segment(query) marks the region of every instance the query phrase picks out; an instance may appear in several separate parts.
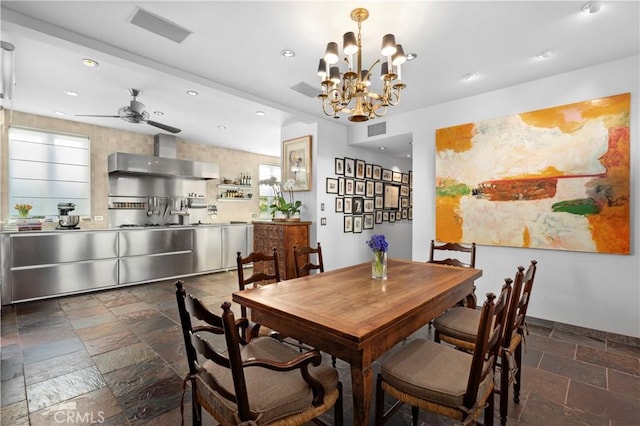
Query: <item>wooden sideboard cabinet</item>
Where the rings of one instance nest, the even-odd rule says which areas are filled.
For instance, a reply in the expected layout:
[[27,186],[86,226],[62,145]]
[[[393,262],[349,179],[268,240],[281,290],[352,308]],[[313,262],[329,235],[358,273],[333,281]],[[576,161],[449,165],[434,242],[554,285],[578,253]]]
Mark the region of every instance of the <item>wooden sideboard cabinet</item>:
[[300,221],[253,221],[254,231],[254,251],[258,251],[267,254],[271,253],[274,246],[277,250],[279,263],[279,270],[281,280],[291,279],[296,277],[293,255],[293,246],[309,246],[309,228],[312,222]]

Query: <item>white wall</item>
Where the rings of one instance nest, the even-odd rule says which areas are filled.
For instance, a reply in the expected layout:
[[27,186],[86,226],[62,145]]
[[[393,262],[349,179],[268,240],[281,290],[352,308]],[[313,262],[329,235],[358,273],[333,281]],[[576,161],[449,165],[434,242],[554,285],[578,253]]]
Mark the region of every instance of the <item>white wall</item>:
[[[314,241],[321,241],[323,248],[323,257],[325,269],[329,270],[370,260],[371,254],[365,242],[374,234],[384,234],[389,243],[389,256],[398,258],[411,259],[411,246],[412,222],[406,220],[394,223],[376,224],[373,230],[365,230],[361,233],[343,233],[343,213],[335,213],[335,202],[336,194],[326,194],[326,177],[335,177],[335,158],[346,157],[363,160],[369,163],[377,164],[383,167],[407,172],[411,166],[411,162],[392,158],[388,155],[380,154],[374,151],[347,145],[347,130],[345,126],[322,120],[318,125],[318,133],[315,140],[314,181],[317,199],[316,210],[313,219],[316,236]],[[327,218],[327,226],[320,226],[321,217]],[[324,202],[324,211],[319,210]]]
[[529,316],[640,338],[640,269],[638,216],[640,201],[638,194],[639,138],[638,134],[639,78],[640,73],[639,56],[611,62],[453,102],[439,105],[390,119],[388,127],[403,133],[409,129],[413,134],[414,207],[413,236],[413,260],[424,260],[428,259],[428,243],[435,235],[435,186],[434,175],[435,153],[435,129],[509,115],[623,93],[631,92],[631,255],[616,255],[536,249],[483,246],[478,247],[477,264],[483,271],[483,276],[477,283],[479,301],[487,291],[497,292],[505,277],[513,276],[517,265],[527,266],[531,259],[536,259],[539,266],[529,311]]

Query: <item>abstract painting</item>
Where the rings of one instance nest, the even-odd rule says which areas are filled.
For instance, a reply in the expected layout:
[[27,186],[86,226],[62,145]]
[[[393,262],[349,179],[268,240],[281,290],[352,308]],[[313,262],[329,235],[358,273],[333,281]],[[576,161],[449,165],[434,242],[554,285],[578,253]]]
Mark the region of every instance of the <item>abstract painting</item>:
[[618,254],[630,254],[630,93],[617,95],[436,130],[436,238],[440,241],[459,242],[501,246],[564,250]]

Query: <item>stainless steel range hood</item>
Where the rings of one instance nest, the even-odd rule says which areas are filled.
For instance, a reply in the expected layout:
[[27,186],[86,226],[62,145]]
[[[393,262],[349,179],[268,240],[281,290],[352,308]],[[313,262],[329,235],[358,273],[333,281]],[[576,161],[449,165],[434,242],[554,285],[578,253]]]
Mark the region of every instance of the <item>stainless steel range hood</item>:
[[187,179],[219,179],[219,168],[217,164],[197,161],[185,160],[176,159],[176,141],[173,135],[158,134],[154,136],[154,156],[119,152],[108,155],[108,173],[136,174],[182,178]]

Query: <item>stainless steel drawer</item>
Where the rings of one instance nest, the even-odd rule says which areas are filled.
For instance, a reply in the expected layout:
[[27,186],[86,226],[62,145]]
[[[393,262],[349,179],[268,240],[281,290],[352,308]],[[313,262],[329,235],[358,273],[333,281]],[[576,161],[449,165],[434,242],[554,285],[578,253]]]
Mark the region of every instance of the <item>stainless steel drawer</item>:
[[162,229],[158,230],[141,230],[119,231],[119,253],[121,257],[184,251],[191,251],[193,247],[192,229]]
[[41,265],[101,259],[118,257],[117,232],[81,232],[67,231],[59,233],[32,235],[11,235],[11,267],[19,267],[33,265]]
[[150,281],[160,279],[168,279],[183,275],[191,274],[193,271],[193,262],[191,250],[187,252],[171,253],[123,258],[119,259],[119,284],[126,284]]
[[11,286],[12,292],[10,302],[61,295],[77,292],[90,290],[117,285],[118,273],[118,259],[108,259],[106,260],[96,260],[88,262],[82,262],[26,268],[13,268],[11,272],[12,279]]

